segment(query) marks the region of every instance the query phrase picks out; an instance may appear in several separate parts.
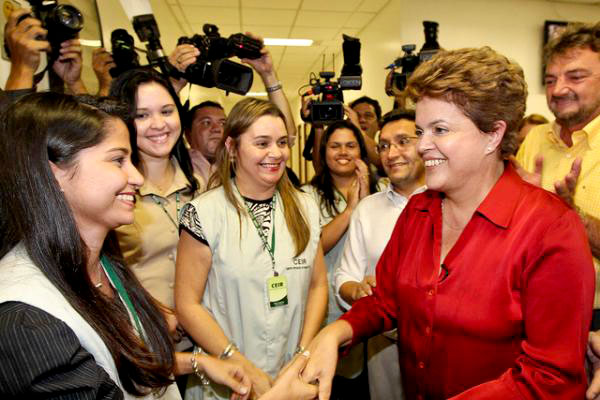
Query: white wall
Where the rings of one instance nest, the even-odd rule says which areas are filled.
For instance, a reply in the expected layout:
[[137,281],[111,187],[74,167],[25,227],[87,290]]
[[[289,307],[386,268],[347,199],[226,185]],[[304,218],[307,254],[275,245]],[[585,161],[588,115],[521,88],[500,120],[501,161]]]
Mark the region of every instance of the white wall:
[[[424,41],[422,25],[422,20],[433,20],[439,23],[439,43],[447,49],[488,45],[519,62],[524,69],[530,92],[527,113],[536,112],[551,117],[545,103],[545,98],[541,84],[541,59],[544,20],[555,20],[593,22],[600,20],[600,5],[589,5],[539,0],[390,0],[388,4],[366,29],[359,33],[362,44],[363,86],[362,91],[347,91],[344,96],[349,101],[364,94],[379,99],[385,112],[392,107],[392,99],[386,96],[383,89],[386,72],[383,68],[400,55],[402,44],[415,43],[418,50]],[[118,27],[126,27],[138,41],[120,3],[127,3],[136,5],[147,4],[149,0],[99,0],[99,5],[105,41],[109,41],[111,31]],[[238,96],[225,97],[223,92],[217,89],[205,89],[200,96],[197,92],[201,88],[195,88],[190,96],[193,104],[208,96],[224,103],[228,109]],[[173,31],[174,37],[180,34],[180,27],[163,20],[159,24],[164,37]],[[296,87],[287,87],[284,79],[284,87],[295,111],[300,107]],[[169,14],[164,1],[153,1],[154,12],[158,20]],[[8,64],[0,61],[0,82],[4,82],[8,74]],[[94,82],[93,74],[86,65],[86,77]],[[93,92],[97,86],[92,82],[89,89]],[[89,66],[89,55],[85,53],[84,58]],[[185,89],[183,93],[184,101],[189,95]],[[170,51],[172,46],[164,50]]]
[[383,68],[394,60],[400,54],[402,44],[415,43],[419,50],[424,41],[422,20],[432,20],[439,23],[439,44],[446,49],[489,46],[519,63],[524,70],[530,93],[527,105],[527,113],[537,112],[549,118],[553,117],[546,106],[545,97],[541,83],[541,64],[544,20],[551,20],[593,22],[600,20],[600,6],[549,2],[543,0],[392,0],[378,17],[359,35],[362,43],[363,89],[359,92],[347,91],[345,97],[350,100],[364,94],[378,99],[386,112],[392,107],[393,101],[383,93],[385,74]]

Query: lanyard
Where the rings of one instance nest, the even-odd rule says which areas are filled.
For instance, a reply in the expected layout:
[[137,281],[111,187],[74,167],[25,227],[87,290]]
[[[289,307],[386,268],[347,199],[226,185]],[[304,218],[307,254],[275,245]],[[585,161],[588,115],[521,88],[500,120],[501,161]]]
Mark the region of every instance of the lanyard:
[[132,316],[135,323],[135,327],[137,331],[140,338],[142,338],[143,333],[140,322],[139,317],[127,292],[124,287],[120,279],[116,273],[112,264],[108,258],[104,255],[102,255],[100,261],[101,259],[101,264],[110,280],[113,284],[115,288],[121,299]]
[[245,199],[244,202],[247,210],[251,217],[253,223],[262,242],[264,247],[267,251],[270,257],[272,265],[274,276],[279,276],[275,268],[275,255],[274,257],[275,249],[275,217],[276,197],[275,193],[271,201],[271,214],[272,216],[271,221],[272,229],[271,227],[272,234],[271,241],[271,245],[269,245],[267,237],[260,226],[254,214]]
[[[175,227],[177,230],[179,227],[177,223],[171,216],[163,204],[156,195],[152,194],[151,196],[155,203],[160,206],[171,222]],[[176,210],[176,214],[177,220],[179,220],[180,214],[180,201],[179,192],[175,192]]]

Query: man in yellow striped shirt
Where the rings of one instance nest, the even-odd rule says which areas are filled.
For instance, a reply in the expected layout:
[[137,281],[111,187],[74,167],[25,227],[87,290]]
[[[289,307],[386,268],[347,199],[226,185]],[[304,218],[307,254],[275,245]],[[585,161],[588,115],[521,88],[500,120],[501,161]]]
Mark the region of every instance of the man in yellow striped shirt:
[[[522,166],[518,170],[525,179],[548,190],[555,192],[577,211],[585,225],[596,268],[596,292],[592,330],[600,330],[600,120],[600,23],[571,25],[561,34],[549,42],[545,49],[545,80],[547,103],[555,117],[555,121],[534,128],[527,136],[516,155],[516,164]],[[598,372],[587,393],[588,400],[600,395],[600,359],[594,358],[594,371]],[[600,331],[591,335],[590,341],[592,348],[598,341],[596,353],[600,356]]]

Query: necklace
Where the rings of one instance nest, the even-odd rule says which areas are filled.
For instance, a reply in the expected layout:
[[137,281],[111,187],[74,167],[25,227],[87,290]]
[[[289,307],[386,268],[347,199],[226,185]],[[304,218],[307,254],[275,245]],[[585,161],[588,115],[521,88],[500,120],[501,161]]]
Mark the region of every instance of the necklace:
[[271,260],[272,270],[275,277],[280,276],[276,270],[275,251],[275,218],[276,196],[276,191],[271,199],[270,211],[271,213],[271,243],[269,246],[267,235],[263,231],[247,201],[245,200],[236,184],[234,184],[237,192],[244,202],[248,213],[250,217],[263,244],[263,247],[267,252]]
[[275,260],[275,215],[276,199],[274,194],[270,204],[271,212],[271,231],[272,235],[271,240],[271,244],[269,245],[267,236],[263,231],[257,219],[249,205],[245,199],[244,201],[245,205],[260,238],[263,243],[263,247],[267,252],[271,260],[272,268],[275,277],[279,275],[275,268],[276,263]]
[[456,231],[462,231],[464,228],[464,226],[460,227],[454,226],[447,221],[447,218],[443,218],[445,217],[445,210],[444,208],[445,198],[441,200],[442,221],[442,223],[446,225],[449,228]]

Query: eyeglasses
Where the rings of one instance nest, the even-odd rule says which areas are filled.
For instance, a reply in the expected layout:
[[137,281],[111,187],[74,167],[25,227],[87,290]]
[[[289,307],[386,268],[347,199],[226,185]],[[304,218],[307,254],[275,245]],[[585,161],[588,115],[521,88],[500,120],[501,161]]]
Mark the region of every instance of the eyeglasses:
[[381,142],[377,145],[377,149],[379,153],[385,153],[389,152],[392,146],[393,146],[400,150],[405,149],[409,146],[412,140],[418,140],[418,138],[416,137],[402,136],[397,140],[390,142],[385,141]]

